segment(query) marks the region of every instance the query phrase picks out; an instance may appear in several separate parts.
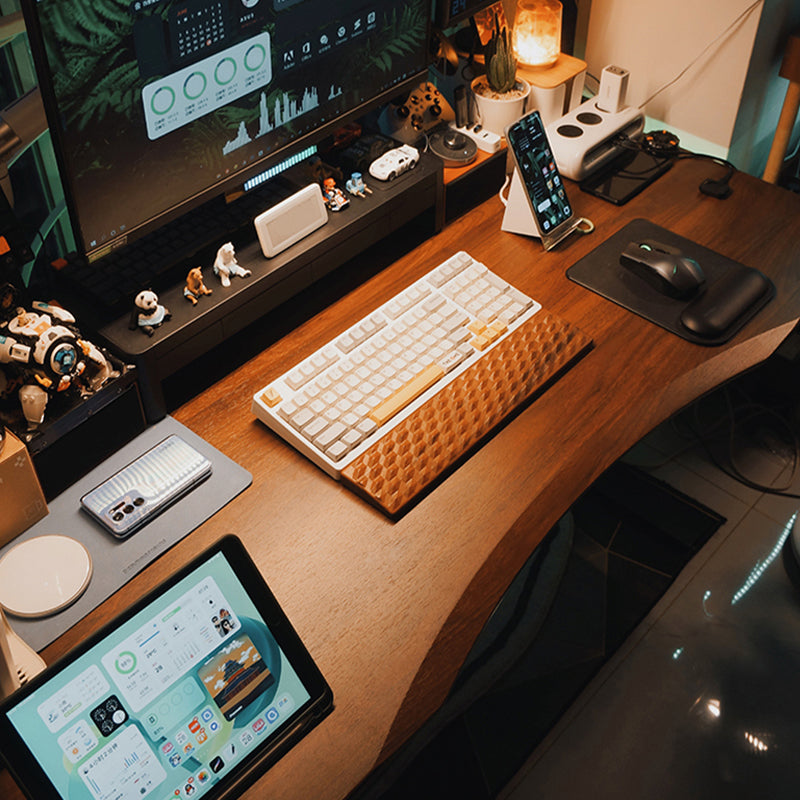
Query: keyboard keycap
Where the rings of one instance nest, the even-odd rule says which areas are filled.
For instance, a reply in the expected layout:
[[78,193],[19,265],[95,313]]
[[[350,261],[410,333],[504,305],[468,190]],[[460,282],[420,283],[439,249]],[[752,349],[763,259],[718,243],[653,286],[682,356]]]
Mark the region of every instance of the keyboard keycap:
[[432,364],[417,375],[409,380],[399,389],[371,412],[369,416],[379,425],[385,423],[445,375],[445,371],[440,365]]
[[367,315],[253,396],[252,409],[261,420],[291,441],[303,441],[303,450],[314,462],[338,479],[346,466],[390,432],[401,420],[469,369],[540,310],[539,304],[465,253],[457,253]]

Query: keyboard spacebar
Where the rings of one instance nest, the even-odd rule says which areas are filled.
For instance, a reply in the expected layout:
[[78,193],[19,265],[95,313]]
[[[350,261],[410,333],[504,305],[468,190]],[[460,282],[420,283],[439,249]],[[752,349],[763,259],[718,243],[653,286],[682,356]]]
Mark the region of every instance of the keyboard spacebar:
[[372,410],[368,416],[378,424],[383,424],[394,416],[445,375],[445,370],[437,364],[431,364],[424,369],[395,392]]

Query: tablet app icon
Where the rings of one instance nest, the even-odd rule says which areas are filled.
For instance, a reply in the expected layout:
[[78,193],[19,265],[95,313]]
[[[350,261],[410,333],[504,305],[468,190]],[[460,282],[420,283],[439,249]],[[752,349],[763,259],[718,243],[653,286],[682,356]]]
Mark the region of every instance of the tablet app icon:
[[205,662],[198,672],[199,677],[227,720],[231,720],[248,704],[276,682],[274,678],[249,636],[242,634],[231,638],[226,645]]

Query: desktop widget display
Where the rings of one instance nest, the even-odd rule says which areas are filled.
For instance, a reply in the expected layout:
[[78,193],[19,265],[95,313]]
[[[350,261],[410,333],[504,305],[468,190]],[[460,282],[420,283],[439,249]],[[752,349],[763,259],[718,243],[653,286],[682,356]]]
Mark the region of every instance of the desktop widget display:
[[41,44],[34,52],[71,206],[86,252],[98,250],[194,200],[238,175],[250,178],[256,165],[282,147],[357,108],[425,69],[428,61],[429,0],[230,0],[25,0],[26,19],[41,33]]
[[236,765],[284,725],[311,697],[223,556],[215,556],[204,569],[191,574],[164,595],[39,688],[9,712],[8,717],[62,798],[73,800],[129,800],[201,797]]

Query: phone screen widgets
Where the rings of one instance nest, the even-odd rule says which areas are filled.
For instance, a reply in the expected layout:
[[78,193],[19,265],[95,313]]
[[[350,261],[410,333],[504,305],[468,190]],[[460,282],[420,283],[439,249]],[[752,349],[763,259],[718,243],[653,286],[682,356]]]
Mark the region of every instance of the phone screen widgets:
[[510,142],[525,187],[540,228],[544,233],[548,233],[570,218],[573,213],[539,114],[535,112],[522,118],[509,129]]

